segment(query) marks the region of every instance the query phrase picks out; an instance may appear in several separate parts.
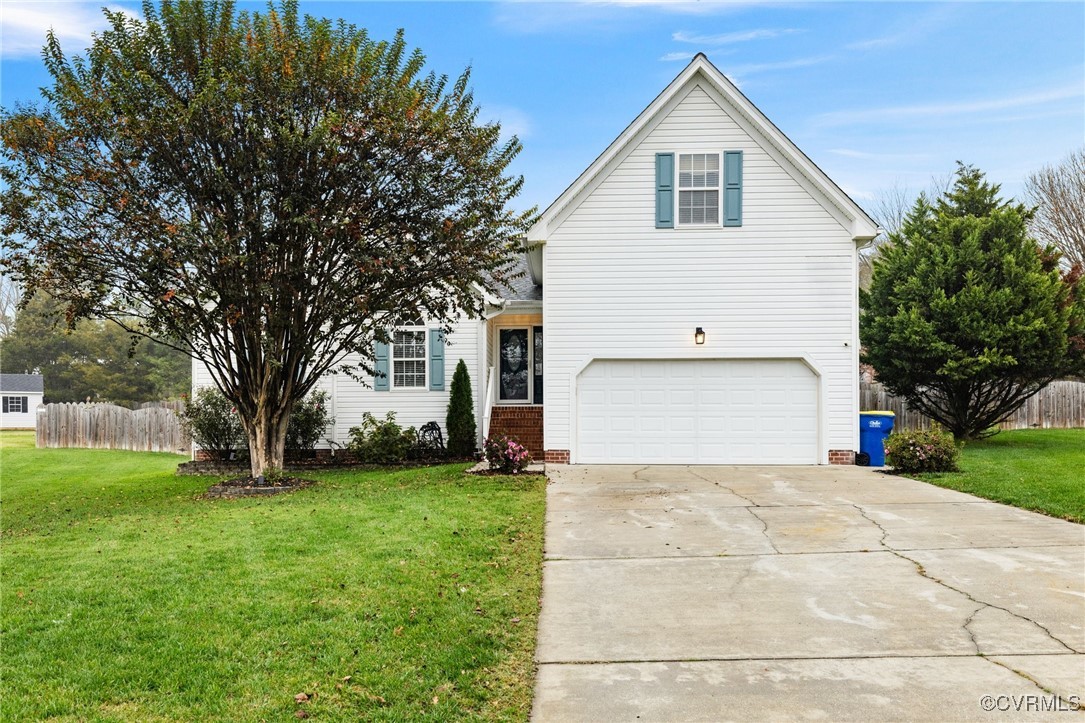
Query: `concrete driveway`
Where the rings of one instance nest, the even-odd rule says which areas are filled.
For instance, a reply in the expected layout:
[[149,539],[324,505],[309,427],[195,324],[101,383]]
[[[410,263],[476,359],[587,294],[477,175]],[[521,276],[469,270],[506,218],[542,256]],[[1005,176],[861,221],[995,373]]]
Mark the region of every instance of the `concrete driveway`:
[[533,719],[538,721],[907,720],[1084,720],[1085,712],[1062,712],[1085,700],[1085,527],[859,467],[550,467],[542,606],[537,654],[539,665]]

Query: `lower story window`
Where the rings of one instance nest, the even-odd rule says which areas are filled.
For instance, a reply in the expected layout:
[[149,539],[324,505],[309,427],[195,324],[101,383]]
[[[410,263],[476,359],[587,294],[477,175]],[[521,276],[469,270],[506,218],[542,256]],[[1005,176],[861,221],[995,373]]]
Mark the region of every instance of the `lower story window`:
[[392,349],[392,383],[395,388],[426,388],[426,329],[403,329],[394,331]]
[[25,396],[3,396],[2,401],[2,411],[5,413],[28,413],[28,398]]

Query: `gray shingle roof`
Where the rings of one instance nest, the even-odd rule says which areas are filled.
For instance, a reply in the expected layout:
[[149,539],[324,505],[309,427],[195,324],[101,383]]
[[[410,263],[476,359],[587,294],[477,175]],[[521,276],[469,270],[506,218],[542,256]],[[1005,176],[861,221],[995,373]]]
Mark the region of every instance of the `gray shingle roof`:
[[43,377],[39,374],[0,374],[0,391],[5,392],[42,393],[44,389]]
[[541,301],[543,292],[542,286],[535,285],[531,277],[526,254],[521,254],[519,257],[512,273],[517,274],[516,278],[510,280],[509,284],[498,284],[494,290],[501,298],[510,301]]

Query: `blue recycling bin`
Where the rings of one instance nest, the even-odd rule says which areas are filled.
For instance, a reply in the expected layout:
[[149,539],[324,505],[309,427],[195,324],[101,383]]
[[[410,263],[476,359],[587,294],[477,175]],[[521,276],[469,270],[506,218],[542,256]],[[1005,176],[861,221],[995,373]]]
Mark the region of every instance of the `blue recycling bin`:
[[885,458],[884,441],[893,429],[896,414],[890,411],[867,411],[860,413],[860,452],[869,456],[869,465],[879,467],[885,466]]

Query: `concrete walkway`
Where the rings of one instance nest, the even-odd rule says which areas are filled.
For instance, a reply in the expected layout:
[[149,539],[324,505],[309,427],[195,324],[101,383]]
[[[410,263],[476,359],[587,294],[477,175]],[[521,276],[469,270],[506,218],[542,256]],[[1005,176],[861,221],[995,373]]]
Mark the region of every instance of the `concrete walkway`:
[[1083,712],[1043,712],[1085,703],[1085,527],[859,467],[550,467],[542,606],[537,654],[539,665],[533,721],[918,720],[1085,720]]

